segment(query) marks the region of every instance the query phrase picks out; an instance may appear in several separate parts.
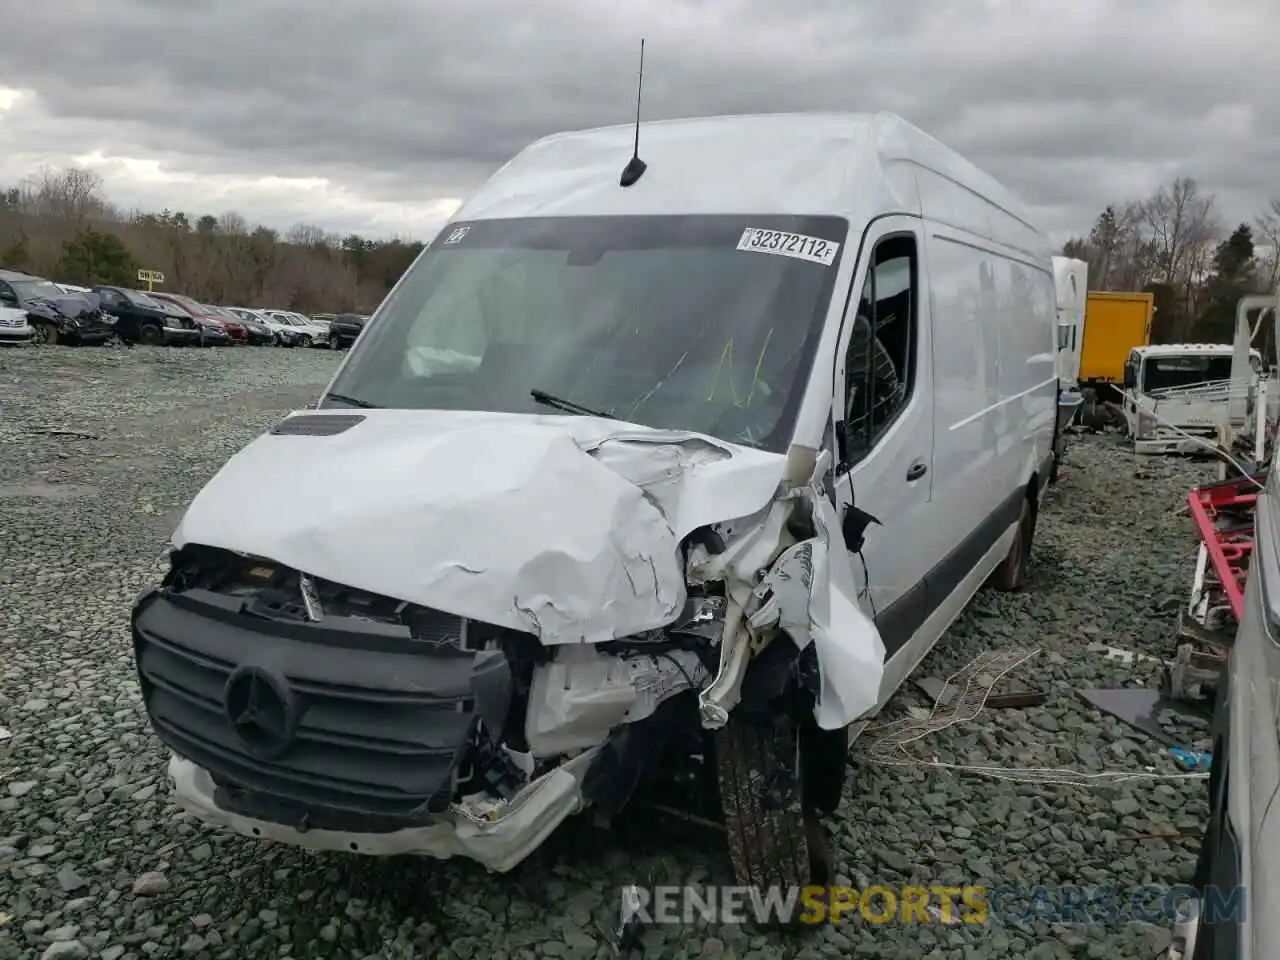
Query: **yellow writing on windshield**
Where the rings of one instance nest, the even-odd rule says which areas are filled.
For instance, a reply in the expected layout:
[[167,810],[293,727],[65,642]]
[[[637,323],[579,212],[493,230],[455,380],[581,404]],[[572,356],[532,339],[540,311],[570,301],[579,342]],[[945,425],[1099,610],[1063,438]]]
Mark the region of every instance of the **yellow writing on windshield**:
[[[751,386],[745,399],[739,399],[731,369],[729,379],[729,388],[732,404],[740,409],[750,403],[753,398],[759,383],[759,375],[773,332],[772,326],[767,334],[754,367]],[[732,362],[732,335],[726,339],[707,399],[708,404],[714,399],[718,391],[722,372],[726,361]]]

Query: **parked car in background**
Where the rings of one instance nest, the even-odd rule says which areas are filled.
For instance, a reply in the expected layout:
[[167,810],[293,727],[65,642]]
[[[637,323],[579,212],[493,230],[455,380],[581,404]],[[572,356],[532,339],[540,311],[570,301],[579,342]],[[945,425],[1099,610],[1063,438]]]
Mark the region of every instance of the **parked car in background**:
[[32,328],[34,341],[42,343],[101,344],[115,335],[113,319],[101,310],[101,303],[87,291],[88,299],[78,293],[69,293],[60,286],[46,279],[13,271],[0,271],[0,306],[25,312],[25,324]]
[[16,308],[0,306],[0,344],[6,345],[30,343],[36,333],[29,323],[27,312]]
[[259,319],[251,317],[242,317],[225,307],[206,304],[205,309],[212,315],[225,322],[237,323],[242,325],[246,328],[247,341],[249,345],[270,345],[275,343],[275,338],[271,329]]
[[294,311],[264,310],[267,315],[291,326],[296,331],[297,345],[302,346],[327,346],[329,334],[328,327]]
[[329,344],[332,349],[341,349],[351,346],[359,335],[364,325],[368,320],[369,316],[353,313],[343,313],[335,316],[329,323],[330,332],[329,339]]
[[201,330],[192,318],[155,299],[147,293],[129,288],[112,286],[95,286],[92,291],[100,296],[103,310],[115,318],[115,331],[125,342],[155,345],[195,346],[201,343]]
[[219,320],[208,317],[196,317],[183,307],[167,299],[156,299],[168,316],[181,320],[184,325],[194,324],[200,335],[198,346],[202,347],[223,346],[232,346],[234,342]]
[[226,309],[243,320],[255,320],[268,328],[274,336],[274,341],[277,345],[291,347],[298,344],[301,334],[300,329],[291,324],[269,315],[267,311],[242,307],[227,307]]
[[156,292],[151,295],[159,300],[178,305],[196,320],[202,321],[203,327],[212,324],[222,327],[232,340],[237,343],[248,343],[248,332],[242,321],[234,317],[221,317],[215,314],[206,306],[185,295],[166,292]]

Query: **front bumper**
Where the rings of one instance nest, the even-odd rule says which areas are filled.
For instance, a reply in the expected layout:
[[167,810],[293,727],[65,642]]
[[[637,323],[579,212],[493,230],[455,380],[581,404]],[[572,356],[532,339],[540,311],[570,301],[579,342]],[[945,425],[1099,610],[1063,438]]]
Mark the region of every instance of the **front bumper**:
[[1195,431],[1188,431],[1191,436],[1176,434],[1156,434],[1134,439],[1134,453],[1142,455],[1178,454],[1185,455],[1204,454],[1211,447],[1216,445],[1216,437],[1210,433]]
[[163,342],[167,345],[181,346],[186,345],[196,345],[201,342],[200,330],[166,326],[162,328]]
[[224,329],[212,327],[204,327],[201,331],[201,343],[205,346],[225,346],[230,345],[234,342]]
[[35,335],[35,330],[28,322],[20,326],[0,325],[0,344],[18,344],[29,343]]
[[[465,856],[501,872],[518,864],[568,816],[582,810],[582,781],[598,751],[592,748],[508,791],[504,799],[477,791],[454,803],[459,777],[481,767],[482,718],[505,713],[510,684],[507,660],[461,649],[461,618],[431,610],[413,639],[374,622],[352,618],[342,626],[273,618],[240,597],[193,590],[175,594],[153,589],[140,598],[133,613],[133,641],[140,685],[152,727],[174,755],[168,771],[177,799],[193,816],[214,825],[307,848],[384,855]],[[272,748],[246,736],[234,691],[247,672],[272,675],[282,708]]]
[[469,815],[461,809],[446,811],[433,822],[380,833],[330,829],[300,829],[280,823],[239,814],[222,808],[217,801],[218,788],[209,772],[176,754],[172,754],[167,775],[179,806],[202,822],[250,837],[275,841],[311,850],[382,856],[410,855],[449,859],[456,857],[470,858],[499,873],[514,868],[547,839],[565,818],[582,810],[582,778],[599,751],[591,749],[529,784],[508,803],[500,817]]

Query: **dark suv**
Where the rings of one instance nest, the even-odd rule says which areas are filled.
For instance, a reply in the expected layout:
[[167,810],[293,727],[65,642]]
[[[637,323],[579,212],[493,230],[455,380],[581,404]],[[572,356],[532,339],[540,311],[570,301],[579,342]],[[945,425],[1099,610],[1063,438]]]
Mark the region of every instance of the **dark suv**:
[[0,270],[0,306],[27,311],[28,321],[35,332],[34,341],[45,343],[96,344],[105,342],[115,334],[112,317],[100,309],[93,299],[68,293],[51,281],[16,271]]
[[92,291],[101,297],[103,309],[116,318],[116,331],[123,341],[147,344],[200,345],[202,334],[191,317],[184,316],[143,292],[127,288],[110,286],[95,286]]
[[353,313],[343,313],[329,318],[330,333],[329,344],[332,349],[343,349],[351,346],[359,335],[369,317],[364,315]]

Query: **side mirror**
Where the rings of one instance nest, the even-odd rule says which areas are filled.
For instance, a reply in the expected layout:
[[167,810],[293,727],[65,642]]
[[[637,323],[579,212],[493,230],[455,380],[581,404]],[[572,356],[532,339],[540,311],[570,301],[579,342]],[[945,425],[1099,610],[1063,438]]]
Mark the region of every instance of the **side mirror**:
[[1124,371],[1123,382],[1123,386],[1127,389],[1134,389],[1136,386],[1136,378],[1132,368],[1126,367]]

